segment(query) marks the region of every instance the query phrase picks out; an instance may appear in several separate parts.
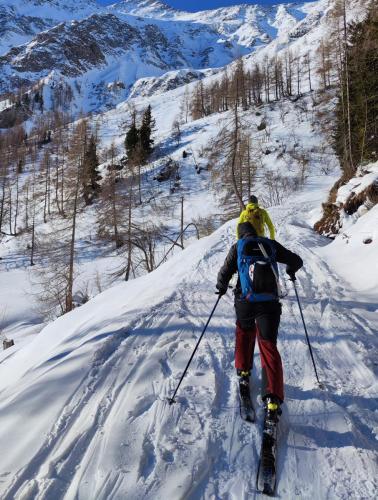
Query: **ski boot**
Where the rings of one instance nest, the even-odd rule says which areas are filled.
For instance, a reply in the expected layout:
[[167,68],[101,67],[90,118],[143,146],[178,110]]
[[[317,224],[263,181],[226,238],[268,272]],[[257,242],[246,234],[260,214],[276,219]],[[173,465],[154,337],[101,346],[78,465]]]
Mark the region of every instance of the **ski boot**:
[[282,413],[282,409],[281,411],[280,404],[281,404],[279,398],[273,395],[269,395],[265,397],[264,401],[265,405],[264,405],[266,413],[265,414],[265,421],[273,422],[273,423],[277,424],[279,420],[279,417]]

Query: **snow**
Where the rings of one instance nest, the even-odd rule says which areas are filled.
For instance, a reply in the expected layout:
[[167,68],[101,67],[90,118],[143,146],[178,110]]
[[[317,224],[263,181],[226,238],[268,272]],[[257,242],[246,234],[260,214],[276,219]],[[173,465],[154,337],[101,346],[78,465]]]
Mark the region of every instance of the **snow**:
[[12,106],[12,104],[10,100],[9,99],[5,99],[2,101],[0,101],[0,112],[1,112],[6,109]]
[[[49,72],[63,68],[77,73],[77,83],[82,89],[81,95],[77,96],[73,105],[77,112],[90,112],[114,106],[128,97],[130,88],[138,79],[148,77],[160,77],[169,70],[186,69],[220,68],[237,57],[249,54],[250,65],[262,61],[265,55],[272,57],[291,46],[293,54],[304,56],[308,53],[313,54],[319,39],[327,36],[329,28],[327,15],[333,0],[321,0],[311,3],[280,5],[266,8],[254,5],[243,5],[193,13],[168,9],[163,3],[152,1],[136,2],[132,0],[101,8],[84,2],[43,2],[34,9],[34,16],[45,23],[44,29],[50,28],[62,21],[69,21],[74,17],[81,22],[84,30],[89,15],[95,12],[103,16],[111,13],[138,30],[143,38],[143,29],[147,26],[154,26],[167,38],[172,53],[160,52],[159,57],[154,53],[135,43],[129,49],[117,54],[104,42],[100,46],[106,57],[106,62],[102,61],[94,68],[85,61],[78,67],[74,67],[51,45],[35,46],[36,40],[30,42],[31,35],[26,39],[19,38],[23,24],[17,18],[25,14],[26,4],[19,5],[15,20],[17,27],[8,26],[3,51],[12,46],[27,42],[16,58],[10,58],[11,63],[18,63],[17,67],[3,66],[3,73],[9,75],[9,80],[17,76],[34,81],[48,77]],[[21,72],[22,62],[31,50],[40,50],[54,61],[54,67],[31,73]],[[125,85],[125,90],[115,93],[109,91],[106,85],[120,79]],[[349,15],[356,20],[363,9],[355,1]],[[75,89],[75,80],[66,76],[65,80]],[[70,37],[68,23],[65,29],[66,36]],[[33,28],[32,33],[38,32],[38,28]]]
[[[231,221],[210,236],[195,243],[152,273],[130,282],[117,285],[46,327],[34,340],[0,365],[1,413],[0,441],[7,454],[2,457],[1,470],[3,498],[152,498],[241,498],[253,495],[261,429],[242,422],[239,416],[233,364],[233,311],[231,295],[223,298],[178,395],[178,403],[171,408],[165,399],[172,394],[215,299],[214,286],[217,272],[234,238],[235,221]],[[325,240],[313,233],[307,222],[307,215],[316,205],[330,179],[324,178],[311,181],[308,191],[291,200],[291,204],[272,209],[271,213],[279,231],[279,240],[304,257],[305,267],[298,274],[298,285],[321,379],[326,382],[327,391],[317,389],[293,292],[285,299],[279,344],[284,362],[286,378],[286,403],[281,421],[278,463],[278,494],[286,499],[298,494],[302,498],[373,498],[376,490],[374,428],[377,422],[374,412],[377,384],[373,371],[371,345],[378,310],[361,301],[320,255]],[[253,399],[258,402],[260,376],[258,367],[254,375]]]
[[62,21],[67,19],[71,19],[90,14],[97,10],[99,11],[103,10],[97,3],[95,0],[16,0],[0,0],[0,7],[10,7],[19,15],[54,19],[56,21]]
[[[218,189],[213,186],[210,172],[204,171],[199,175],[194,168],[195,160],[202,167],[207,167],[206,155],[201,159],[201,149],[208,147],[228,121],[229,115],[214,115],[182,125],[182,140],[179,147],[174,146],[171,135],[173,122],[178,117],[182,100],[185,94],[185,87],[180,87],[173,90],[148,97],[138,97],[121,104],[116,108],[93,117],[93,122],[99,125],[103,148],[109,147],[113,141],[122,153],[124,146],[124,123],[130,115],[130,105],[135,107],[139,112],[143,111],[147,104],[151,105],[156,125],[155,143],[162,157],[149,165],[144,175],[145,197],[149,198],[151,193],[163,203],[168,200],[171,207],[169,214],[157,214],[145,205],[135,210],[133,216],[136,221],[152,220],[167,225],[171,236],[175,238],[179,233],[181,196],[184,196],[184,223],[198,222],[199,218],[211,218],[214,226],[218,227],[224,211],[224,194],[221,185]],[[253,109],[245,113],[243,123],[250,128],[254,143],[264,150],[268,148],[272,150],[272,155],[262,155],[262,170],[272,170],[294,178],[297,174],[297,168],[290,157],[277,159],[283,143],[289,151],[296,142],[311,159],[311,178],[316,180],[324,160],[322,156],[314,152],[313,148],[320,146],[323,140],[313,131],[311,123],[311,98],[307,97],[302,104],[310,110],[307,115],[302,117],[298,128],[298,116],[295,104],[288,102],[284,104],[285,122],[281,120],[279,107],[267,105],[259,111],[268,118],[271,128],[271,140],[266,143],[265,132],[256,133],[256,128],[261,120],[261,116],[256,116]],[[89,258],[84,257],[75,263],[80,278],[74,289],[89,287],[89,297],[94,296],[97,292],[97,275],[101,275],[102,287],[106,288],[112,281],[111,274],[122,265],[122,258],[101,245],[97,246],[93,243],[93,250],[89,254]],[[16,276],[6,263],[13,260],[13,254],[24,253],[24,249],[30,242],[30,238],[27,234],[3,244],[0,253],[4,260],[0,262],[0,270],[7,269],[9,280],[14,280],[17,285],[14,292],[18,298],[4,296],[3,306],[7,309],[13,308],[17,311],[16,303],[26,305],[20,312],[25,317],[36,316],[36,297],[28,301],[24,291],[30,287],[27,258],[21,263],[24,268]],[[174,196],[170,194],[169,183],[158,184],[151,179],[165,163],[168,157],[180,162],[181,188]],[[82,248],[87,246],[87,241],[95,241],[97,224],[95,215],[87,211],[80,221],[78,235],[78,245]],[[5,331],[5,335],[19,336],[16,316],[14,322],[8,322]],[[265,197],[264,188],[258,178],[255,188],[257,195]],[[160,262],[170,245],[161,245],[156,261]],[[331,171],[335,169],[337,162],[332,155],[326,159]],[[37,229],[37,233],[52,231],[49,225],[41,224]],[[322,190],[318,196],[317,213],[326,195]],[[187,236],[186,244],[190,244],[196,232],[192,231]],[[181,154],[185,150],[190,154],[184,162]],[[196,83],[188,84],[189,92]],[[337,179],[330,175],[329,182],[333,182]],[[319,219],[315,214],[313,223]],[[217,78],[216,74],[208,79]],[[37,323],[42,323],[41,317]]]
[[338,190],[336,202],[338,204],[344,204],[352,193],[356,195],[360,193],[375,182],[378,182],[378,162],[364,166],[359,169],[356,176],[355,176],[343,186],[341,186]]
[[[349,282],[351,286],[361,294],[374,302],[376,298],[376,292],[378,288],[378,205],[370,207],[368,202],[364,202],[353,215],[348,215],[341,208],[341,232],[336,237],[334,242],[323,249],[322,254],[332,265],[335,270]],[[355,176],[338,189],[336,204],[342,207],[352,193],[357,195],[378,181],[378,161],[359,168]]]
[[[82,249],[91,241],[91,252],[83,252],[75,264],[80,271],[80,284],[90,283],[93,298],[97,272],[103,277],[105,291],[45,327],[30,292],[28,262],[23,251],[29,239],[5,239],[0,250],[0,330],[15,341],[15,346],[0,353],[0,450],[4,450],[0,464],[0,499],[128,500],[169,498],[234,500],[256,498],[255,477],[261,441],[260,361],[256,352],[252,394],[259,422],[254,427],[240,420],[235,372],[233,367],[234,321],[232,293],[223,297],[179,392],[176,405],[170,407],[167,402],[177,384],[214,303],[216,275],[235,237],[235,219],[228,222],[204,239],[186,238],[184,251],[176,250],[168,261],[152,273],[111,286],[107,275],[123,262],[116,253],[94,245],[96,220],[91,208],[78,221],[78,243]],[[377,489],[376,459],[378,431],[376,360],[378,311],[377,206],[348,220],[348,224],[333,242],[314,233],[312,226],[320,217],[322,203],[340,173],[335,156],[326,150],[328,175],[324,170],[324,157],[320,152],[324,140],[312,119],[316,112],[310,93],[300,100],[301,109],[289,101],[267,106],[241,114],[258,147],[272,149],[271,155],[262,155],[262,171],[274,171],[295,178],[299,171],[290,157],[281,156],[283,143],[289,151],[296,143],[311,158],[303,187],[284,196],[280,205],[268,208],[277,229],[277,240],[303,257],[304,267],[298,274],[298,288],[319,373],[327,389],[321,391],[316,384],[295,296],[282,268],[282,283],[289,295],[284,299],[279,344],[284,366],[286,399],[280,424],[278,463],[278,496],[282,498],[325,499],[375,498]],[[223,187],[214,188],[210,172],[195,173],[193,157],[181,159],[184,148],[204,167],[208,159],[200,153],[219,133],[230,117],[226,112],[182,125],[182,143],[176,148],[170,133],[185,93],[184,87],[166,91],[165,84],[183,72],[158,73],[137,59],[128,68],[109,57],[106,68],[86,73],[88,86],[104,77],[104,85],[121,79],[131,86],[137,76],[152,75],[133,87],[132,98],[124,102],[125,94],[117,97],[118,106],[90,118],[99,124],[103,148],[114,142],[121,148],[131,105],[141,112],[150,103],[156,123],[155,141],[163,156],[152,161],[143,173],[143,196],[152,188],[162,204],[169,195],[169,185],[153,186],[151,178],[170,156],[180,162],[181,188],[173,197],[174,207],[168,214],[153,214],[157,222],[165,221],[173,235],[178,235],[180,199],[184,196],[185,224],[205,215],[217,225],[224,211]],[[328,9],[331,1],[323,0],[309,4],[271,9],[268,26],[273,30],[278,15],[286,20],[278,38],[246,61],[251,64],[286,45],[293,18],[305,23],[309,12],[312,29],[303,40],[295,39],[293,47],[305,53],[326,31],[326,22],[315,15]],[[213,23],[221,12],[230,14],[230,26],[240,14],[254,13],[245,6],[198,14],[166,11],[159,21],[180,22],[186,15]],[[340,203],[353,191],[360,192],[377,177],[376,164],[340,190]],[[254,23],[241,25],[236,37],[248,44],[256,33]],[[145,205],[135,210],[135,221],[151,217],[151,208]],[[263,115],[269,121],[271,138],[256,129]],[[261,199],[268,195],[260,177],[253,188]],[[205,83],[218,78],[216,71],[204,69]],[[143,7],[157,10],[162,8],[160,2],[146,1]],[[45,82],[58,82],[61,76],[56,71]],[[89,95],[81,103],[84,109],[92,109]],[[156,92],[147,95],[157,81]],[[147,96],[139,89],[145,85]],[[52,228],[45,223],[43,232]]]
[[[349,281],[353,288],[361,293],[365,292],[370,296],[372,301],[376,300],[376,295],[378,288],[378,207],[376,204],[372,209],[355,221],[348,224],[343,224],[343,230],[336,238],[334,242],[323,250],[322,254],[330,261],[335,270],[347,280]],[[378,305],[377,303],[374,310],[378,310]],[[373,311],[374,307],[372,303]]]
[[[247,498],[256,494],[254,482],[261,439],[260,425],[252,426],[240,421],[233,363],[233,338],[234,318],[231,293],[221,301],[177,398],[179,403],[169,408],[166,398],[171,396],[215,300],[214,287],[218,270],[235,238],[235,219],[206,238],[193,242],[152,273],[112,287],[72,312],[56,320],[20,348],[14,347],[0,354],[0,447],[9,450],[0,465],[0,490],[3,498],[127,499],[144,498]],[[302,256],[306,265],[298,274],[298,287],[320,377],[327,387],[325,392],[317,388],[293,291],[287,281],[279,343],[285,369],[286,401],[280,427],[280,443],[278,461],[278,494],[284,498],[373,498],[376,490],[375,459],[377,428],[376,399],[378,390],[372,348],[376,343],[373,330],[378,319],[376,287],[364,292],[356,278],[374,275],[365,258],[356,263],[357,247],[338,249],[328,240],[313,233],[312,225],[339,170],[334,169],[332,175],[319,174],[322,160],[314,152],[309,176],[303,189],[291,195],[280,205],[269,209],[277,230],[277,239]],[[187,217],[220,210],[206,177],[195,175],[190,156],[182,167]],[[288,102],[284,123],[279,119],[280,109],[266,110],[272,125],[272,144],[278,138],[288,141],[292,127],[309,150],[321,141],[304,118],[299,128],[294,104]],[[199,150],[220,130],[219,115],[183,125],[183,145],[172,154],[177,160],[190,144],[199,160]],[[176,89],[149,99],[155,116],[161,145],[170,140],[170,130],[183,89]],[[126,104],[93,119],[103,119],[103,140],[111,142],[128,109]],[[260,364],[256,354],[253,388],[254,403],[259,409]],[[85,274],[112,264],[98,259],[87,262]],[[369,228],[377,212],[369,211],[354,227],[353,239],[363,221]],[[373,262],[374,248],[357,240],[349,243],[370,252],[368,259]],[[275,157],[267,156],[267,168],[281,168]],[[247,113],[248,123],[254,128],[261,118]],[[133,101],[142,110],[146,101],[140,97]],[[355,276],[351,284],[346,268]],[[258,408],[259,423],[263,414]],[[94,225],[86,218],[88,228]]]
[[35,35],[43,30],[50,28],[56,25],[60,22],[84,18],[96,12],[102,12],[104,9],[99,6],[95,0],[6,0],[0,0],[0,17],[3,16],[4,23],[0,32],[0,55],[6,54],[12,48],[29,42]]

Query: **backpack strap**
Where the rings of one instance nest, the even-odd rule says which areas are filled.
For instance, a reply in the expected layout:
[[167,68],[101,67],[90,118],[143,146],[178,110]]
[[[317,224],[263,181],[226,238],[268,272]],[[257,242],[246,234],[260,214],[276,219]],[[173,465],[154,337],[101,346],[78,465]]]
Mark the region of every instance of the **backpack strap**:
[[[276,261],[276,251],[273,243],[265,238],[251,236],[239,240],[237,244],[237,262],[241,287],[242,289],[242,298],[243,298],[251,302],[257,302],[277,300],[278,296],[272,293],[255,293],[252,284],[249,273],[250,266],[258,262],[270,265],[276,278],[278,276],[278,269]],[[256,243],[260,252],[256,255],[246,255],[245,248],[248,243]],[[271,255],[269,256],[264,247],[263,243],[269,246]]]
[[276,259],[276,252],[274,246],[274,245],[269,242],[270,245],[274,252],[274,262],[271,257],[270,259],[268,256],[264,247],[261,243],[257,243],[261,251],[265,258],[269,259],[272,271],[276,279],[278,295],[280,297],[282,297],[282,292],[281,285],[279,280],[278,267]]

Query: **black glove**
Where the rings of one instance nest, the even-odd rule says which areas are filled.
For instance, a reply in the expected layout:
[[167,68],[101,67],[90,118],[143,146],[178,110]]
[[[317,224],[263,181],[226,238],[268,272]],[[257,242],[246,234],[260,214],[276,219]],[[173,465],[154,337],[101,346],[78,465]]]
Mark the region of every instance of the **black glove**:
[[217,283],[216,287],[218,291],[218,292],[215,293],[221,296],[222,296],[227,293],[228,288],[229,287],[222,284]]
[[289,269],[287,269],[286,272],[289,276],[290,277],[290,281],[296,281],[296,279],[295,272]]

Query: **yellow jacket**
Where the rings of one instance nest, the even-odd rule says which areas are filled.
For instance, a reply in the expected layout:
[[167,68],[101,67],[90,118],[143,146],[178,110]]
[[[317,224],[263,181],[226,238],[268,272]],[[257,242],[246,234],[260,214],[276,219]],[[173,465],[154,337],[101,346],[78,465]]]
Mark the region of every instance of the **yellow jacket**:
[[249,222],[253,225],[256,231],[258,236],[265,237],[265,226],[267,226],[269,230],[269,238],[273,240],[275,239],[275,229],[273,224],[267,211],[259,206],[255,203],[248,203],[245,209],[241,213],[237,225],[237,239],[239,239],[238,231],[238,227],[240,223]]

